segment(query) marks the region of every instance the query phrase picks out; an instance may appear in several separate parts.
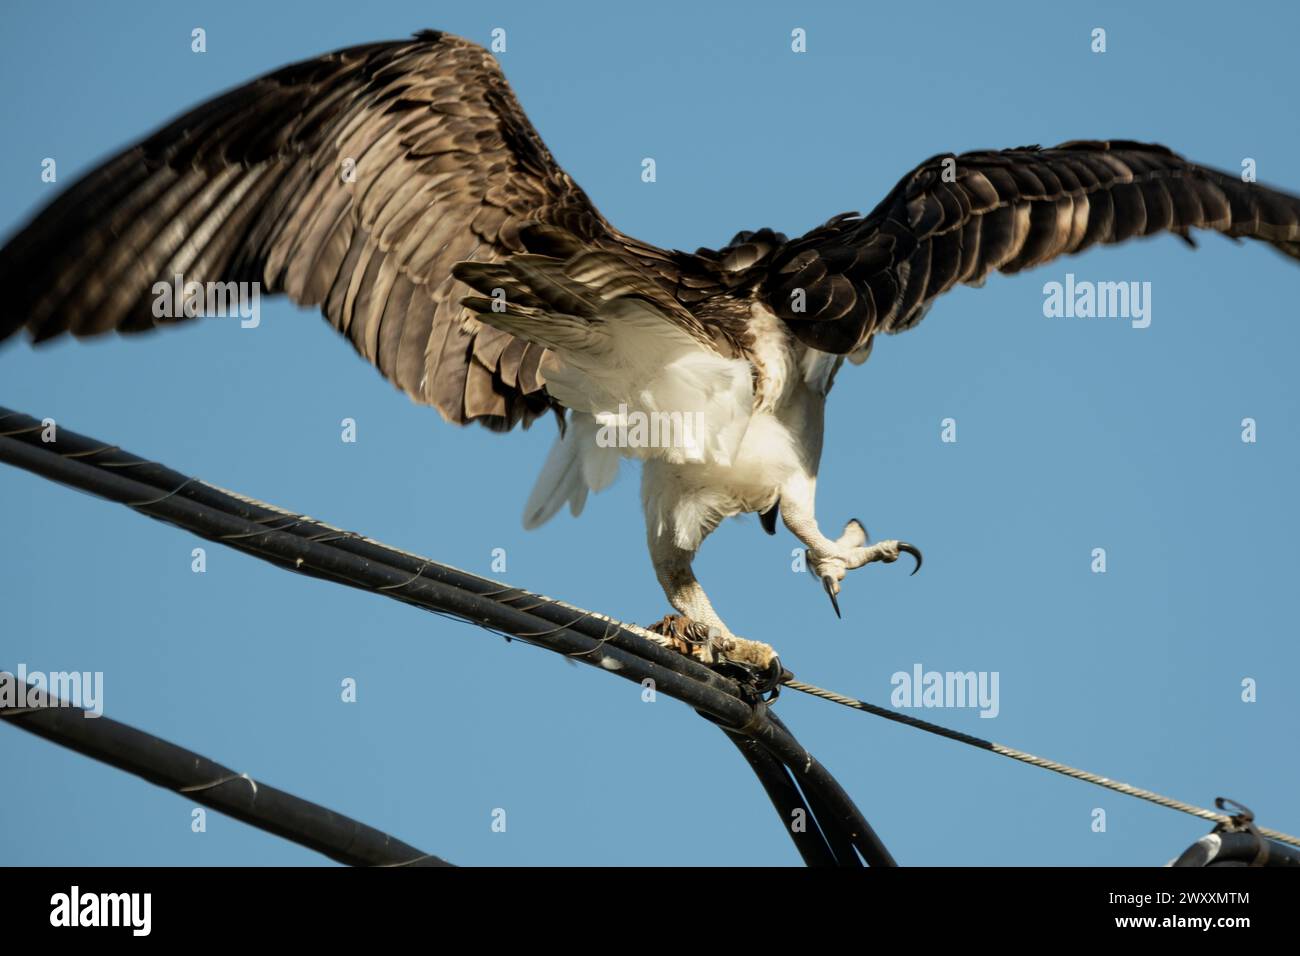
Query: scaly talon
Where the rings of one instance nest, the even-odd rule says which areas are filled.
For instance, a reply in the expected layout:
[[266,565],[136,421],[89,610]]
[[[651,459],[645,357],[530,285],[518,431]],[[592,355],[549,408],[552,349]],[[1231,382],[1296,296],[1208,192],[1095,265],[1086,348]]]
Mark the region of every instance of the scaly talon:
[[856,518],[846,524],[844,531],[838,541],[828,543],[827,551],[822,552],[809,548],[804,551],[807,566],[820,580],[830,600],[837,618],[842,618],[838,597],[841,582],[849,571],[873,562],[894,563],[903,553],[914,557],[915,565],[910,573],[914,575],[921,567],[923,559],[920,549],[908,542],[888,540],[871,545],[865,526]]
[[898,544],[898,550],[902,553],[906,553],[913,557],[916,563],[911,575],[915,575],[922,565],[923,559],[921,551],[913,545],[909,543],[900,541]]
[[821,579],[824,588],[829,597],[837,618],[843,619],[838,602],[836,591],[836,583],[833,577],[829,575],[824,575]]

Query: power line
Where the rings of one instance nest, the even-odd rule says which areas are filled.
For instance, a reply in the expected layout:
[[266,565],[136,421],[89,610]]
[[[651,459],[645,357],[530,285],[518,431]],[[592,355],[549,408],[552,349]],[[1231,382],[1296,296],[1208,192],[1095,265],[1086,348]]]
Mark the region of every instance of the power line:
[[[290,570],[390,597],[588,663],[638,683],[651,679],[657,690],[686,703],[723,729],[756,773],[802,858],[810,865],[895,865],[892,857],[844,790],[749,688],[677,652],[660,635],[566,603],[493,581],[218,487],[60,427],[55,441],[44,442],[42,422],[0,407],[0,460],[110,500]],[[1228,816],[792,679],[784,686],[1218,823],[1229,823]],[[1300,847],[1300,838],[1258,827],[1262,835]],[[791,825],[800,809],[808,818],[803,829]]]
[[[361,589],[455,618],[570,657],[633,682],[653,681],[656,691],[682,701],[735,737],[753,740],[772,760],[750,761],[781,816],[783,826],[806,861],[852,863],[844,849],[849,847],[870,865],[895,865],[892,857],[842,787],[796,739],[751,688],[714,671],[672,649],[665,638],[584,609],[487,579],[225,490],[59,426],[54,441],[45,442],[42,422],[21,413],[0,407],[0,460],[135,510],[292,571]],[[789,825],[794,791],[805,799],[802,808],[819,826],[799,832]],[[787,770],[783,780],[772,761]],[[753,751],[741,748],[748,760]]]
[[85,710],[32,685],[21,688],[15,675],[0,671],[0,698],[26,702],[28,706],[0,706],[0,720],[127,772],[239,820],[351,865],[407,867],[445,867],[453,865],[358,821],[234,771],[199,754],[102,715],[88,718]]
[[[1009,747],[889,709],[796,680],[791,679],[783,683],[792,689],[854,709],[875,715],[1031,765],[1045,769],[1204,819],[1227,825],[1234,823],[1231,816],[1193,805],[1055,761]],[[1280,842],[1300,847],[1300,838],[1269,828],[1257,827],[1258,833]]]

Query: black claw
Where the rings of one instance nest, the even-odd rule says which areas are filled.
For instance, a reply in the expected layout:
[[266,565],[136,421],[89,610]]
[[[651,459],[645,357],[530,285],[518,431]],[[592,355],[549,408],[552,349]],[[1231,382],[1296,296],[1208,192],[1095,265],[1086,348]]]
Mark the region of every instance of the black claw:
[[898,546],[900,553],[906,553],[910,555],[915,559],[916,564],[910,575],[914,575],[921,567],[923,560],[921,551],[913,545],[905,542],[900,542]]
[[842,618],[836,594],[833,589],[833,579],[828,575],[821,578],[823,586],[831,602],[837,618]]
[[[779,657],[774,657],[768,666],[758,673],[755,682],[755,688],[761,695],[778,691],[780,686],[794,679],[794,675],[782,665]],[[774,692],[772,699],[776,697]]]

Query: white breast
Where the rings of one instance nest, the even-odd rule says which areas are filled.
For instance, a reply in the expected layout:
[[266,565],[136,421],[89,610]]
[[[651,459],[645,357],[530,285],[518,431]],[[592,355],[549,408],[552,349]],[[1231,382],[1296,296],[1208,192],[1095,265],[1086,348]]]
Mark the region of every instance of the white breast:
[[[558,366],[545,369],[550,391],[573,411],[569,434],[556,445],[528,504],[527,524],[538,525],[565,503],[579,513],[589,490],[598,490],[612,480],[620,456],[643,460],[643,500],[651,533],[671,536],[680,547],[692,550],[724,517],[771,509],[791,475],[815,469],[821,446],[822,403],[842,359],[802,347],[770,310],[755,304],[752,320],[754,343],[749,360],[723,358],[678,331],[651,310],[635,304],[607,326],[611,334],[587,350],[567,351]],[[636,424],[664,411],[690,417],[700,445],[684,448],[679,444],[643,441]],[[607,444],[609,436],[626,436],[627,443]]]

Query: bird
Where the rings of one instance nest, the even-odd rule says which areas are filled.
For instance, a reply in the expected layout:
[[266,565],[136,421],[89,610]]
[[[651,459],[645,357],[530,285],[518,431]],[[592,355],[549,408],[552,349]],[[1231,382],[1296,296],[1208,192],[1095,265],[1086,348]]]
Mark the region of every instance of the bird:
[[914,328],[942,293],[1099,246],[1170,231],[1194,246],[1193,229],[1258,240],[1300,260],[1300,198],[1189,161],[1164,146],[1125,140],[1090,140],[933,156],[906,174],[868,215],[847,211],[795,239],[769,228],[741,231],[721,249],[668,250],[627,235],[608,222],[551,154],[519,105],[494,55],[467,39],[427,29],[408,39],[353,46],[285,67],[210,99],[99,165],[51,201],[0,248],[0,341],[25,328],[32,341],[151,330],[204,315],[203,297],[180,308],[165,291],[245,283],[313,307],[397,388],[457,426],[474,423],[502,433],[553,416],[559,432],[524,507],[524,526],[537,528],[565,507],[579,516],[590,494],[609,486],[624,458],[639,461],[649,556],[672,613],[655,626],[683,651],[715,664],[737,648],[761,647],[759,655],[732,654],[764,674],[784,672],[771,646],[741,638],[719,616],[692,568],[700,546],[725,518],[754,513],[770,535],[779,517],[799,541],[836,614],[847,572],[909,555],[919,570],[922,551],[901,538],[872,541],[860,519],[825,532],[815,505],[826,401],[843,364],[862,365],[878,337]]

